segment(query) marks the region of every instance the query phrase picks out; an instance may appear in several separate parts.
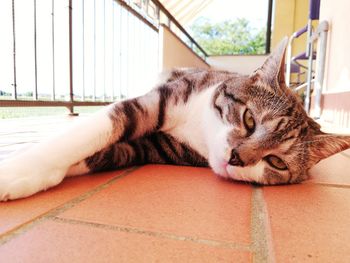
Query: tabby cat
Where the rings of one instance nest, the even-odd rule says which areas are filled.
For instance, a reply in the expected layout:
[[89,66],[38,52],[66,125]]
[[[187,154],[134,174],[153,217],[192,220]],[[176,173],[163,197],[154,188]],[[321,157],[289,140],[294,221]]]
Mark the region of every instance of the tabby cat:
[[172,71],[166,80],[144,96],[114,103],[91,117],[76,124],[68,130],[0,164],[0,200],[16,199],[29,196],[37,192],[59,184],[65,176],[69,176],[116,169],[122,167],[149,163],[206,166],[210,166],[217,175],[227,178],[266,185],[296,183],[308,178],[308,171],[314,164],[327,157],[350,147],[350,136],[339,136],[326,134],[320,131],[320,126],[308,117],[297,97],[286,87],[284,77],[284,56],[287,40],[285,39],[267,59],[262,66],[249,76],[244,76],[229,72],[194,69]]

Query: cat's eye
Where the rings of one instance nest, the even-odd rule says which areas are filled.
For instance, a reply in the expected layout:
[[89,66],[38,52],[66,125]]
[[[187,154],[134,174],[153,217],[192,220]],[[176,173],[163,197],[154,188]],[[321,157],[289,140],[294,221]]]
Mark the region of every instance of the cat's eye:
[[255,122],[253,117],[251,113],[247,108],[243,115],[243,121],[246,128],[249,132],[253,132],[255,128]]
[[279,170],[287,170],[287,167],[285,163],[278,157],[274,155],[269,155],[265,157],[265,160],[273,167]]

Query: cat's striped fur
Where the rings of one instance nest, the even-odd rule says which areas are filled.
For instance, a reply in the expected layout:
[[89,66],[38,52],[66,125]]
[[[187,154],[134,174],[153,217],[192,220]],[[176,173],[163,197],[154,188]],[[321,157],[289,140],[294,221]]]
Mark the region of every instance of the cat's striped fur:
[[149,163],[182,165],[187,166],[208,166],[207,160],[186,144],[178,141],[170,135],[163,132],[156,132],[132,141],[128,141],[116,143],[87,158],[85,162],[90,172],[94,172],[110,170],[136,165],[140,165]]
[[282,184],[299,182],[307,178],[307,172],[317,162],[350,146],[350,137],[329,135],[322,133],[318,124],[308,117],[297,97],[284,84],[284,53],[287,40],[284,40],[266,62],[250,76],[243,76],[228,72],[192,69],[172,71],[164,81],[146,95],[110,105],[100,112],[76,125],[66,132],[36,146],[31,149],[0,164],[0,201],[25,197],[60,183],[64,177],[148,163],[205,166],[209,165],[215,173],[223,177],[262,184]]
[[[122,128],[122,132],[117,141],[104,149],[87,158],[85,162],[88,167],[90,172],[105,170],[110,170],[131,165],[150,163],[204,166],[208,165],[206,158],[201,155],[186,142],[180,141],[173,137],[169,131],[172,127],[170,111],[175,107],[182,107],[187,104],[191,96],[196,96],[196,94],[219,83],[227,80],[237,75],[227,72],[210,71],[204,70],[191,69],[189,70],[175,70],[171,72],[169,78],[152,92],[145,97],[131,99],[114,105],[109,113],[110,117],[114,124],[114,130]],[[121,125],[120,118],[124,115],[123,123]],[[154,104],[150,105],[152,100],[155,100]],[[157,112],[153,112],[154,108]]]

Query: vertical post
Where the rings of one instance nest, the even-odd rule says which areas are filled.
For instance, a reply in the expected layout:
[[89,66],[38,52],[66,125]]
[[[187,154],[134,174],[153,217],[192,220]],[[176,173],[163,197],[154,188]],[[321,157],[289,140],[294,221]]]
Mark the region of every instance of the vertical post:
[[37,5],[36,0],[34,0],[34,55],[35,73],[34,71],[35,77],[35,84],[34,88],[33,97],[34,100],[38,100],[38,96],[37,79]]
[[93,101],[96,101],[96,0],[94,0],[94,31],[94,76],[93,97]]
[[12,17],[13,35],[13,73],[13,86],[12,99],[16,100],[17,98],[17,89],[16,72],[16,38],[15,31],[16,33],[15,26],[15,0],[12,0]]
[[55,98],[55,25],[54,8],[55,4],[54,1],[56,0],[52,0],[52,14],[51,12],[52,18],[51,24],[52,32],[52,96],[51,98],[54,102]]
[[291,72],[291,68],[292,50],[292,46],[293,38],[291,37],[288,42],[287,50],[286,55],[286,68],[285,81],[288,88],[290,86]]
[[69,12],[69,77],[70,89],[69,93],[70,97],[70,101],[71,105],[69,106],[70,116],[76,116],[79,114],[75,113],[74,112],[74,108],[73,104],[74,100],[73,79],[73,54],[72,35],[72,0],[69,0],[69,8],[68,6]]
[[149,14],[149,0],[145,0],[145,11],[148,16]]
[[126,59],[125,58],[126,63],[125,67],[126,71],[125,75],[126,77],[126,87],[125,94],[123,94],[127,97],[129,96],[129,92],[130,86],[129,87],[130,81],[129,75],[130,73],[129,67],[130,63],[130,57],[129,53],[131,48],[130,47],[130,33],[131,29],[130,22],[130,12],[126,12],[126,28],[127,28],[125,36],[126,40],[126,47],[125,51]]
[[304,107],[307,113],[309,113],[310,108],[311,94],[312,73],[313,59],[313,47],[312,28],[312,23],[311,19],[309,19],[308,26],[308,30],[307,47],[306,54],[308,57],[308,62],[307,81],[306,94],[304,103]]
[[118,63],[119,75],[119,88],[118,86],[119,94],[119,98],[117,99],[121,100],[122,98],[122,59],[122,55],[123,51],[125,54],[125,50],[123,50],[123,37],[122,35],[123,31],[122,31],[124,26],[125,26],[123,22],[123,14],[124,10],[122,6],[120,4],[119,6],[119,37],[118,35],[119,45],[118,57],[119,59]]
[[327,21],[323,21],[318,27],[319,38],[318,43],[319,43],[317,53],[317,70],[315,78],[315,103],[314,118],[319,119],[321,116],[321,100],[323,84],[325,68],[326,53],[327,43],[327,37],[329,26]]
[[82,54],[83,52],[82,57],[82,84],[83,88],[82,93],[82,100],[85,101],[85,9],[84,0],[82,0]]
[[304,103],[304,107],[307,113],[309,113],[310,109],[311,93],[312,74],[313,58],[313,47],[312,28],[312,21],[310,18],[308,21],[308,29],[307,42],[306,55],[308,58],[308,62],[307,81],[306,94]]
[[156,17],[158,21],[158,26],[160,23],[160,9],[158,5],[156,5]]
[[271,43],[271,30],[272,18],[273,0],[269,0],[268,5],[268,14],[267,19],[266,36],[265,53],[268,54],[270,53]]
[[105,103],[106,99],[106,84],[105,86],[106,80],[105,81],[106,77],[106,0],[103,0],[103,41],[104,45],[103,50],[103,100]]
[[114,94],[115,76],[115,40],[115,4],[113,0],[112,2],[112,77],[111,94],[111,101],[114,101]]

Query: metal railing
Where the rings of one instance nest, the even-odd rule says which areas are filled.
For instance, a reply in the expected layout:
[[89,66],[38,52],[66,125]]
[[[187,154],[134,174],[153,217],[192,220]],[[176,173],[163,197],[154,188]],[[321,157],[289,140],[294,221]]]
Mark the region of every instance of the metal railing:
[[[49,1],[31,0],[1,0],[0,5],[0,14],[2,25],[0,32],[2,39],[0,46],[0,69],[2,73],[0,77],[0,107],[55,106],[63,106],[69,108],[72,114],[74,106],[81,106],[104,105],[114,101],[143,94],[149,87],[144,83],[150,83],[152,78],[158,71],[158,28],[160,23],[167,23],[182,40],[199,55],[205,59],[207,54],[177,21],[164,7],[158,0],[53,0]],[[164,16],[168,21],[161,21]]]

